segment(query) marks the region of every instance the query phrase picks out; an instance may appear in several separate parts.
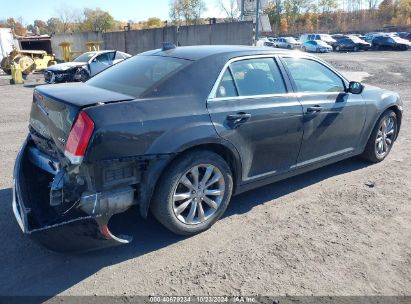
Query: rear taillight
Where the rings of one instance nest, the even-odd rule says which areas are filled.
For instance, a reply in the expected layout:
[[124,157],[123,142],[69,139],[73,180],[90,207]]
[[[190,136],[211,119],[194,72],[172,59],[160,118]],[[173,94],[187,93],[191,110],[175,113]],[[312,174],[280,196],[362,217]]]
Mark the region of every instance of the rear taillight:
[[89,141],[94,129],[94,123],[88,115],[84,112],[80,112],[72,128],[67,140],[64,155],[69,159],[72,164],[80,164],[82,161],[88,145]]

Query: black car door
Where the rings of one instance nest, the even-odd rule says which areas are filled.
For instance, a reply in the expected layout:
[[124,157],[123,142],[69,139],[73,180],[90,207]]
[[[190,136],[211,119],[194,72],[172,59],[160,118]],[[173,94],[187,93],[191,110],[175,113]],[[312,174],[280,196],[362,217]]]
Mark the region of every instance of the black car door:
[[346,50],[351,50],[353,49],[355,45],[351,39],[346,38],[344,39],[343,40],[343,48]]
[[365,121],[365,103],[361,95],[357,95],[345,92],[346,83],[340,76],[323,63],[311,58],[300,58],[284,57],[282,59],[293,83],[298,97],[303,107],[304,117],[304,134],[297,166],[299,167],[348,154],[355,152],[359,145],[359,142]]
[[294,93],[289,93],[290,84],[284,81],[279,65],[274,57],[264,56],[237,58],[229,62],[222,72],[211,93],[207,105],[212,121],[219,135],[233,144],[240,154],[242,165],[242,181],[250,180],[287,171],[293,168],[296,163],[303,133],[302,114],[302,108]]

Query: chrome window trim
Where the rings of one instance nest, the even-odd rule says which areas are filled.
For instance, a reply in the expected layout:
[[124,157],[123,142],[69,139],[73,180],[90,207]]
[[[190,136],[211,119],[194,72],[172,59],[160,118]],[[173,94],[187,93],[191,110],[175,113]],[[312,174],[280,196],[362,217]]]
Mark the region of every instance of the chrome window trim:
[[[327,63],[319,58],[307,55],[302,53],[292,54],[288,54],[281,52],[283,53],[272,54],[248,55],[232,58],[226,62],[219,74],[207,99],[208,102],[213,101],[232,100],[237,99],[235,100],[249,99],[262,98],[279,97],[288,95],[291,96],[295,96],[299,94],[315,94],[322,93],[326,94],[339,93],[337,92],[301,92],[289,91],[286,93],[273,94],[257,95],[243,96],[225,97],[216,97],[218,86],[225,72],[228,68],[231,63],[244,60],[262,58],[271,58],[276,61],[277,56],[280,60],[284,57],[293,58],[300,58],[304,59],[313,60],[331,70],[335,74],[342,79],[345,86],[348,86],[349,81],[346,77]],[[288,74],[288,72],[284,75],[279,68],[281,74],[285,85],[287,90],[285,78],[286,76],[291,82],[292,80]],[[276,63],[277,67],[278,65],[277,61]]]
[[[231,63],[244,60],[263,58],[272,58],[274,61],[279,54],[262,54],[260,55],[249,55],[237,57],[231,59],[226,62],[215,82],[211,91],[208,97],[207,101],[227,100],[230,99],[244,99],[255,98],[256,96],[260,97],[265,96],[263,97],[267,97],[290,94],[290,92],[278,94],[260,95],[246,96],[224,97],[216,97],[218,86],[225,72]],[[287,90],[287,88],[284,79],[284,75],[279,68],[279,71],[283,79],[284,85]],[[279,67],[278,66],[277,62],[274,63]]]
[[241,96],[227,97],[217,97],[210,99],[209,97],[208,101],[212,102],[217,101],[235,100],[254,99],[260,99],[276,97],[280,97],[295,96],[295,94],[291,92],[287,92],[289,93],[270,94],[254,95]]

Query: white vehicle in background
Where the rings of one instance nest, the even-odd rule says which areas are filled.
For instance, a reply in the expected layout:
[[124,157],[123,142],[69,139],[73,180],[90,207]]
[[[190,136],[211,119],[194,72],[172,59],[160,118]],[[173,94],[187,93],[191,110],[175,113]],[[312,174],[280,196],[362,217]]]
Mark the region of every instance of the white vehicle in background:
[[332,50],[332,46],[321,40],[307,40],[309,41],[305,41],[302,46],[301,49],[306,52],[313,52],[320,53],[331,52]]
[[114,50],[104,50],[100,51],[95,51],[83,53],[72,61],[53,65],[47,68],[44,74],[45,82],[50,84],[54,83],[73,82],[79,81],[84,82],[93,76],[107,68],[119,62],[131,57],[131,55],[129,54]]
[[281,48],[292,49],[296,48],[300,48],[301,44],[301,43],[294,38],[292,37],[279,37],[275,43],[276,47]]
[[267,46],[270,47],[274,47],[274,41],[273,43],[272,39],[265,37],[260,37],[256,43],[256,46],[259,47]]
[[331,35],[327,34],[302,34],[300,38],[301,43],[303,43],[307,41],[322,41],[326,43],[331,46],[336,43],[336,41]]
[[2,66],[1,62],[4,59],[12,52],[14,48],[18,49],[18,42],[14,39],[12,31],[10,28],[0,28],[0,66]]

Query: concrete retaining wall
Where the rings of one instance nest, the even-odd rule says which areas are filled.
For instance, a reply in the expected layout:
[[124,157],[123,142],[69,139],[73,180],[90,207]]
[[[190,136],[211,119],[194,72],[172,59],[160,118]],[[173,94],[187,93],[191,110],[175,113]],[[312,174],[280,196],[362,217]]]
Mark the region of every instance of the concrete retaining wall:
[[98,32],[83,32],[79,33],[57,34],[52,36],[51,40],[52,48],[53,52],[58,60],[63,60],[62,48],[58,45],[62,42],[71,42],[72,44],[71,48],[73,52],[85,52],[87,51],[85,43],[89,41],[103,41],[102,33]]
[[85,43],[88,41],[104,41],[103,49],[113,49],[126,52],[133,55],[149,50],[155,49],[161,47],[162,42],[172,42],[179,46],[196,45],[216,45],[220,44],[227,45],[251,45],[253,41],[253,26],[252,22],[236,22],[232,23],[222,23],[211,25],[206,25],[184,26],[178,28],[173,26],[163,28],[102,33],[92,32],[65,34],[57,34],[52,37],[52,47],[57,59],[62,59],[62,49],[57,45],[64,41],[73,42],[72,51],[86,51]]

